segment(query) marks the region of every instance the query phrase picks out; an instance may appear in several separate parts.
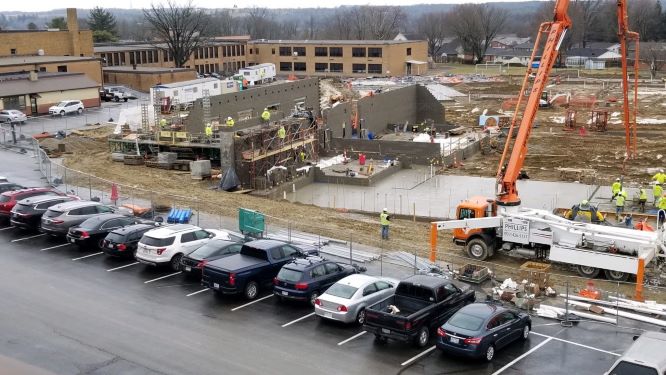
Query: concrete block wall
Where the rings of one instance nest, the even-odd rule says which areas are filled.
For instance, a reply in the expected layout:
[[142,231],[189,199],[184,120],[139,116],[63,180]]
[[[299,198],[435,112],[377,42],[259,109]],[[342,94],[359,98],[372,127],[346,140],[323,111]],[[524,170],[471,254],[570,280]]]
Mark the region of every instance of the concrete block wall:
[[340,154],[346,150],[350,157],[350,153],[366,153],[369,159],[382,160],[386,157],[393,159],[397,157],[405,163],[410,164],[430,164],[432,160],[440,157],[440,145],[431,143],[422,143],[406,141],[392,141],[372,140],[352,139],[332,138],[330,144],[331,153]]
[[[330,130],[332,137],[342,137],[342,126],[343,122],[346,123],[348,133],[350,132],[351,110],[352,110],[351,103],[347,102],[339,104],[333,108],[328,109],[324,111],[325,122]],[[347,136],[348,137],[352,136],[349,133]]]

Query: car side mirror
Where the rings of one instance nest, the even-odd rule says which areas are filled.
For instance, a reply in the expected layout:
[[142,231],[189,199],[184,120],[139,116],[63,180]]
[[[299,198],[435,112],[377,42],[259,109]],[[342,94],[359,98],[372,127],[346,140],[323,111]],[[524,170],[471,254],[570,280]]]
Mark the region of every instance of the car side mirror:
[[154,221],[159,224],[163,223],[164,222],[164,218],[160,216],[158,216],[154,218]]

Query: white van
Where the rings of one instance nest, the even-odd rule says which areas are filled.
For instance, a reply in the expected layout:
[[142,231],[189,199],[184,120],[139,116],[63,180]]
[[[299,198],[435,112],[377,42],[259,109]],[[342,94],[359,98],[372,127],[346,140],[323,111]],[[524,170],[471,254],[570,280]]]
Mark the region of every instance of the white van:
[[607,375],[661,375],[666,374],[666,353],[663,348],[666,347],[666,333],[660,332],[646,331],[635,339],[635,341],[625,353],[625,354],[616,361],[611,370],[605,373]]

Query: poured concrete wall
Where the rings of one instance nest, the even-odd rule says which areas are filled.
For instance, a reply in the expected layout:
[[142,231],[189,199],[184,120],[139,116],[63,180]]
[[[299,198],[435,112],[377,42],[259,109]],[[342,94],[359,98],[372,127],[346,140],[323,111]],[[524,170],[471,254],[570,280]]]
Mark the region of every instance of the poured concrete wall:
[[340,154],[346,150],[349,156],[349,152],[359,152],[367,154],[368,159],[383,160],[386,158],[393,159],[397,158],[409,164],[413,163],[418,164],[430,164],[433,159],[439,158],[441,153],[439,144],[404,141],[392,141],[370,140],[332,138],[330,144],[330,151],[335,154]]

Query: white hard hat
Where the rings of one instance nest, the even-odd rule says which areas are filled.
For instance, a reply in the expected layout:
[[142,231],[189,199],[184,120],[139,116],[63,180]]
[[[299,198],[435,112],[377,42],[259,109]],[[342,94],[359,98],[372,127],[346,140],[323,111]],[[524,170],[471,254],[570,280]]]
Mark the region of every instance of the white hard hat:
[[227,119],[227,120],[231,120],[232,118],[230,115]]
[[616,181],[620,181],[620,178],[616,178]]
[[384,207],[383,212],[387,212],[388,210],[389,209],[385,208]]

